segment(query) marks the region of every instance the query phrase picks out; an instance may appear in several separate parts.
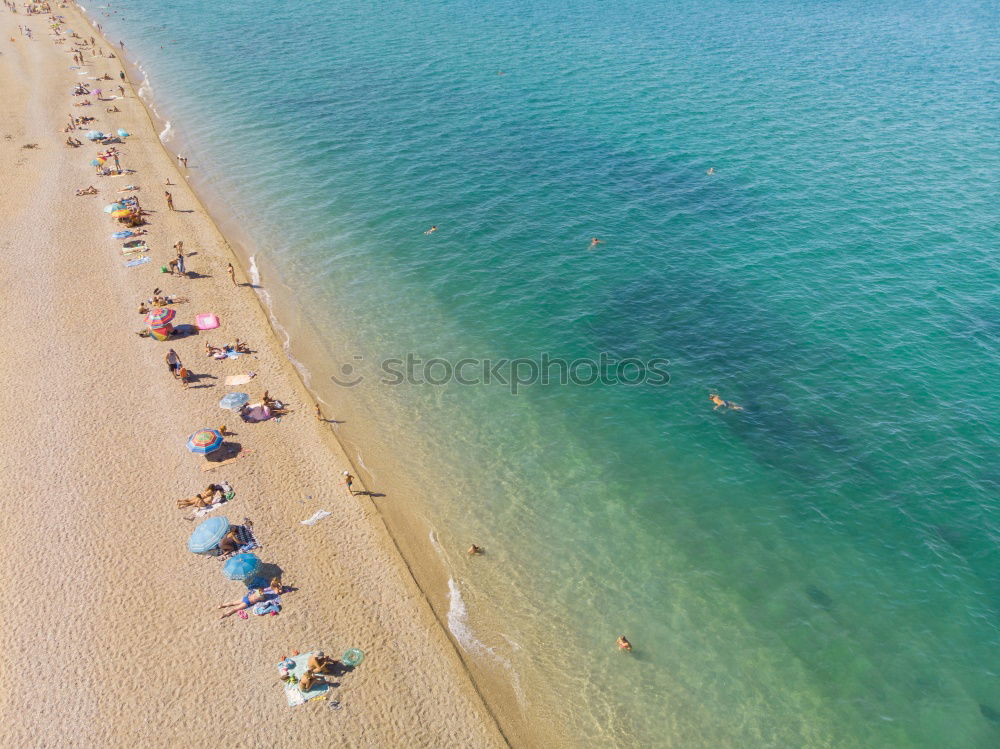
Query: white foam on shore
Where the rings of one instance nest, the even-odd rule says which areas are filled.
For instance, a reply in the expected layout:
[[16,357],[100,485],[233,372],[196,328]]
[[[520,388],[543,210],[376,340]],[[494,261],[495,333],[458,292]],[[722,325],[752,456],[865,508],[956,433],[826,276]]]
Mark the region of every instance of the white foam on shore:
[[[449,606],[447,617],[447,627],[462,649],[471,653],[487,656],[496,661],[508,672],[511,686],[517,700],[522,709],[527,706],[527,699],[521,685],[519,676],[512,663],[477,638],[468,622],[468,609],[455,578],[449,577],[448,581],[449,595],[448,593]],[[429,532],[429,541],[443,562],[447,567],[447,558],[434,529]],[[502,633],[498,633],[510,645],[513,652],[521,650],[523,646]]]
[[475,637],[468,623],[468,611],[460,590],[454,578],[449,577],[448,581],[449,595],[448,593],[449,606],[447,617],[448,627],[454,637],[466,651],[475,653],[496,655],[491,649]]
[[172,123],[168,120],[165,125],[164,129],[160,132],[159,137],[160,141],[165,143],[169,136],[172,130]]
[[272,299],[270,295],[260,282],[261,278],[255,255],[249,255],[248,260],[249,264],[248,273],[252,285],[264,303],[272,327],[279,335],[282,342],[282,348],[288,359],[299,372],[307,388],[311,388],[311,371],[291,354],[291,340],[289,332],[278,320],[274,313]]

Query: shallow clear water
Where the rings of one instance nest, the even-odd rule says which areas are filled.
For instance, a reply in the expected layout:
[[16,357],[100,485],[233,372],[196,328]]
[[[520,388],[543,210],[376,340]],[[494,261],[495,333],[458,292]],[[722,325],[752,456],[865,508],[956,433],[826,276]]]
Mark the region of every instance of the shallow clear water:
[[[332,364],[312,374],[344,411],[360,416],[395,453],[390,466],[359,452],[375,479],[390,468],[427,489],[413,510],[431,526],[468,614],[450,621],[477,658],[508,663],[530,715],[548,714],[572,744],[629,746],[994,746],[1000,743],[998,491],[1000,320],[997,115],[1000,89],[997,7],[985,2],[597,2],[283,2],[231,6],[130,0],[87,10],[134,53],[148,74],[160,114],[180,123],[194,171],[233,202],[232,210],[325,339],[316,357]],[[670,361],[668,386],[534,385],[513,396],[505,386],[380,385],[377,362],[410,352],[420,357],[661,357]],[[347,363],[366,379],[355,388],[335,388],[325,379]],[[716,390],[747,410],[714,413],[707,393]],[[461,552],[471,539],[488,548],[487,557],[468,561]],[[613,648],[621,631],[636,645],[630,657]]]

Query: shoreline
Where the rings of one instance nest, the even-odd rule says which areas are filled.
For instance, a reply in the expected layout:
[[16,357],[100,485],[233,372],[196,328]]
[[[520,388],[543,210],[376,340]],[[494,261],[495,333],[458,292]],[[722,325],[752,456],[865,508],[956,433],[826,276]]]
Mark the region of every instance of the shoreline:
[[[516,673],[505,660],[483,653],[492,651],[473,637],[473,643],[482,647],[479,653],[466,648],[450,624],[457,594],[464,614],[464,605],[453,574],[441,557],[441,550],[427,540],[435,531],[422,514],[411,509],[411,500],[420,503],[419,489],[392,470],[392,456],[379,449],[375,437],[379,429],[363,428],[358,440],[343,436],[335,423],[326,428],[336,447],[351,464],[351,471],[365,490],[386,490],[395,501],[381,504],[369,496],[369,504],[407,571],[464,667],[467,676],[507,743],[513,746],[555,746],[572,745],[552,726],[542,726],[528,720],[534,717],[521,695]],[[210,172],[179,172],[183,183],[192,193],[249,283],[255,269],[272,284],[276,280],[282,291],[255,290],[256,300],[301,386],[322,406],[328,419],[341,414],[327,392],[310,382],[310,376],[321,370],[327,353],[323,338],[288,298],[296,294],[241,224],[238,215],[226,199],[223,186],[214,183]],[[132,92],[139,101],[163,152],[176,163],[176,153],[190,153],[191,142],[185,139],[184,123],[166,115],[165,104],[156,101],[149,73],[130,52],[127,43],[123,54],[109,43],[87,11],[77,9],[81,16],[123,62]],[[377,486],[366,484],[364,477],[372,475],[370,467],[353,459],[356,452],[373,446],[380,478]],[[170,145],[159,136],[169,127]],[[282,317],[295,318],[296,325],[288,326]],[[138,94],[146,86],[147,94]]]
[[[174,190],[181,202],[188,203],[193,202],[196,209],[192,221],[201,222],[200,233],[214,235],[219,238],[221,246],[210,250],[208,254],[221,254],[223,260],[228,258],[240,266],[244,266],[243,259],[233,246],[228,237],[224,235],[210,213],[206,209],[204,202],[177,168],[175,157],[161,140],[154,119],[154,115],[146,104],[138,94],[138,90],[130,75],[129,86],[131,97],[127,96],[124,101],[128,103],[129,97],[137,102],[146,119],[146,123],[138,124],[128,121],[133,109],[123,106],[119,118],[126,121],[133,136],[124,147],[132,151],[137,143],[144,142],[150,150],[159,150],[161,155],[160,164],[141,170],[133,179],[137,180],[141,179],[146,183],[147,191],[140,194],[146,207],[152,197],[155,203],[155,185],[146,177],[154,168],[159,171],[161,177],[165,171],[172,179],[176,178],[177,186]],[[404,587],[409,587],[410,583],[405,583],[405,579],[408,575],[412,584],[428,608],[432,619],[444,635],[444,641],[448,642],[447,648],[458,656],[457,660],[471,688],[470,692],[476,694],[481,707],[497,732],[502,737],[503,731],[497,718],[491,711],[490,706],[470,673],[463,654],[452,640],[445,624],[441,619],[431,599],[423,589],[404,555],[401,552],[396,538],[391,531],[375,502],[369,497],[369,502],[357,503],[360,514],[366,523],[373,524],[372,529],[377,535],[384,534],[395,551],[389,551],[390,556],[395,555],[397,560],[390,565],[400,571]],[[283,380],[290,381],[284,384],[295,390],[311,394],[302,378],[302,373],[289,362],[280,361],[272,362],[276,370],[275,375],[265,381],[272,387],[280,387]],[[257,311],[249,310],[250,316],[260,318],[266,322],[267,330],[264,334],[269,337],[268,341],[259,341],[257,345],[262,350],[267,348],[284,352],[284,347],[273,327],[272,311],[266,308],[259,294],[255,294]],[[350,459],[333,430],[326,428],[321,429],[317,425],[316,430],[321,433],[321,442],[325,443],[330,457],[339,462],[344,462],[353,469]],[[109,63],[112,67],[121,62],[120,51],[116,49],[93,27],[93,23],[86,13],[77,7],[57,9],[61,12],[79,13],[82,20],[92,26],[95,38],[99,36],[106,46],[111,49],[116,56]],[[302,400],[299,417],[292,417],[298,420],[311,419],[311,411],[306,400]],[[45,15],[25,16],[18,14],[16,20],[40,21],[46,19]],[[36,30],[35,45],[43,45],[47,42],[51,43],[51,36],[45,37]],[[168,531],[165,538],[165,543],[180,545],[180,541],[173,539],[174,531]],[[159,217],[154,220],[151,234],[160,234],[157,225],[163,222]],[[67,153],[80,157],[73,161],[83,162],[83,152],[75,149]],[[105,256],[96,261],[110,262],[105,248],[95,251]],[[168,238],[159,236],[156,243],[169,247]],[[201,476],[190,477],[190,471],[185,471],[187,481],[201,481]],[[6,13],[2,15],[7,19],[9,25],[13,27],[11,15]],[[60,155],[56,158],[63,162],[67,151],[60,151]],[[157,349],[156,354],[152,354],[147,350],[145,356],[154,358],[161,351]],[[247,479],[243,479],[243,494],[251,493],[246,491]],[[294,609],[300,605],[297,598],[289,608]],[[100,64],[107,62],[108,58],[96,58]],[[244,309],[248,306],[244,301],[237,306]],[[173,392],[171,396],[176,399],[183,396]],[[465,688],[461,684],[453,684],[459,687],[462,692]],[[66,190],[68,185],[62,184],[59,189]],[[119,302],[126,302],[121,306],[130,306],[123,298]],[[374,522],[373,512],[378,518],[378,523]],[[280,694],[273,694],[270,696],[280,699]],[[129,69],[128,61],[126,60],[125,70]],[[88,58],[88,63],[92,64],[94,60]],[[382,525],[382,531],[378,531],[378,525]],[[98,117],[100,125],[100,120],[111,118]],[[125,281],[132,281],[132,278],[126,277]],[[171,286],[175,286],[174,281],[170,279]],[[155,282],[162,282],[158,276]],[[152,161],[157,161],[153,153]],[[243,273],[243,277],[249,277],[247,273]],[[235,511],[243,512],[245,508]],[[68,77],[63,72],[63,78]],[[165,167],[163,163],[171,164]],[[171,289],[175,294],[177,289]],[[329,443],[332,437],[334,443]],[[266,654],[256,654],[261,657]],[[445,690],[450,694],[450,688]],[[101,185],[103,190],[106,183]],[[37,27],[39,23],[32,24]],[[151,145],[154,140],[156,145]],[[88,206],[93,210],[93,205]],[[199,260],[198,265],[203,263]],[[56,51],[60,51],[57,46]]]

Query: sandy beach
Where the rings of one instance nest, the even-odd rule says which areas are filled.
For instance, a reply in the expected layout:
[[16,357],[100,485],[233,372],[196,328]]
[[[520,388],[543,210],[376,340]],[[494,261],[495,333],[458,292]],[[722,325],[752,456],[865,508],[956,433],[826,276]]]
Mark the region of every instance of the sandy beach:
[[[86,48],[83,71],[71,69],[74,43],[80,41],[51,33],[47,17],[0,9],[0,154],[8,177],[0,184],[0,371],[5,383],[1,419],[7,437],[0,461],[4,482],[1,556],[8,578],[0,665],[7,687],[0,698],[3,746],[291,745],[502,747],[507,742],[398,552],[369,497],[351,495],[341,473],[351,467],[326,424],[313,417],[313,402],[274,336],[247,277],[185,179],[183,171],[161,145],[143,104],[129,84],[124,98],[71,97],[72,86],[109,73],[106,92],[116,92],[121,63]],[[185,548],[197,521],[174,501],[202,490],[208,482],[230,481],[237,496],[214,512],[236,522],[250,517],[265,563],[280,566],[283,582],[296,590],[283,596],[280,615],[219,620],[217,605],[240,598],[246,587],[221,575],[221,561],[192,554]],[[287,707],[276,664],[293,651],[325,650],[329,655],[360,647],[367,657],[359,667],[335,680],[341,710],[320,699],[295,708]],[[196,313],[216,313],[222,327],[166,343],[140,337],[139,303],[157,288],[188,300],[176,305],[176,323],[193,324]],[[109,237],[121,227],[102,210],[127,184],[147,211],[151,263],[125,267],[120,242]],[[126,174],[96,177],[90,164],[100,146],[65,146],[67,114],[98,119],[92,125],[105,133],[122,127],[132,134],[118,147]],[[199,428],[226,425],[240,453],[233,463],[204,472],[205,459],[185,449],[186,436]],[[232,390],[246,390],[255,402],[266,389],[295,413],[256,425],[218,407],[218,400]],[[254,353],[220,361],[205,357],[205,347],[246,340]],[[185,390],[164,365],[171,346],[197,378]],[[159,272],[183,240],[189,278]],[[55,8],[69,27],[89,38],[76,7]],[[246,386],[226,388],[224,378],[255,372]],[[312,526],[300,523],[321,509],[332,513]],[[95,185],[98,195],[75,196],[75,189]],[[237,264],[237,288],[227,274],[227,263]],[[177,211],[165,205],[165,179]],[[22,36],[18,24],[27,24],[34,38]],[[78,99],[89,98],[93,106],[72,107]],[[115,51],[98,37],[97,49]]]

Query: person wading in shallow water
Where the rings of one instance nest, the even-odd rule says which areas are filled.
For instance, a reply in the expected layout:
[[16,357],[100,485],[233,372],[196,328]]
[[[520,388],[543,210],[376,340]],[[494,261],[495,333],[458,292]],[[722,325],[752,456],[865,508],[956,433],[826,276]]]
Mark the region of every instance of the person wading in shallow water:
[[618,637],[617,641],[617,645],[619,649],[624,651],[631,652],[632,650],[632,645],[623,634]]

